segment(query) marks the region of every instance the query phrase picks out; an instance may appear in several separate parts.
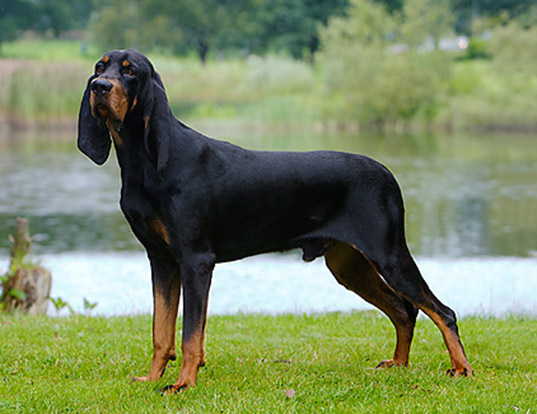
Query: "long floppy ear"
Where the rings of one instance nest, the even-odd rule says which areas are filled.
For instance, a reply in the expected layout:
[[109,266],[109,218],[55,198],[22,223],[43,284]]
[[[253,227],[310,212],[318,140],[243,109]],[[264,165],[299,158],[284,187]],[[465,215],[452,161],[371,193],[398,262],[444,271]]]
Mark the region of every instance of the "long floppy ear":
[[144,96],[144,121],[145,125],[144,136],[144,141],[146,150],[155,160],[158,174],[161,174],[167,164],[169,157],[169,145],[172,138],[172,128],[173,116],[170,109],[163,84],[159,75],[151,65],[151,73],[146,80],[146,85],[143,92]]
[[90,101],[90,85],[95,76],[92,76],[88,81],[86,89],[83,96],[80,108],[78,122],[78,148],[87,156],[98,165],[102,165],[108,158],[111,146],[111,140],[108,130],[105,125],[94,118],[91,112]]

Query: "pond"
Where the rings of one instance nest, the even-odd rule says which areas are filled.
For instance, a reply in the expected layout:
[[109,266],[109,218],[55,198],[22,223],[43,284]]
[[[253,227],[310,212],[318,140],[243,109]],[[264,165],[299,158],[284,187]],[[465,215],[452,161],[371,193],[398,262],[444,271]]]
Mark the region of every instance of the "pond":
[[[476,135],[432,135],[384,136],[359,133],[263,132],[219,130],[214,127],[198,127],[206,133],[254,149],[302,150],[332,149],[366,154],[381,161],[394,172],[403,190],[407,212],[407,229],[409,244],[427,281],[439,297],[461,314],[537,313],[537,299],[533,293],[537,284],[537,136],[496,134]],[[54,272],[52,297],[60,297],[80,311],[83,298],[98,302],[95,313],[114,314],[149,312],[152,304],[149,270],[143,250],[133,236],[119,210],[119,171],[113,155],[104,167],[97,167],[77,151],[74,129],[62,132],[4,133],[0,137],[0,270],[7,268],[9,251],[8,234],[13,232],[14,217],[28,216],[34,236],[33,255]],[[361,299],[339,287],[325,267],[322,258],[311,264],[303,264],[297,251],[281,255],[266,255],[218,266],[215,272],[210,309],[211,313],[266,312],[271,313],[363,309],[370,308]]]

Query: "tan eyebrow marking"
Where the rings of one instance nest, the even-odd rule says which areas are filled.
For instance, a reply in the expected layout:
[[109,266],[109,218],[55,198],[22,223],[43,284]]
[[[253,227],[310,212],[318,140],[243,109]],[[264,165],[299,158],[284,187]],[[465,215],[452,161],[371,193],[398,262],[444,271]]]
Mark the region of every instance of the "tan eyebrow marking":
[[125,60],[122,62],[122,66],[125,67],[129,66],[130,64],[131,63],[127,60]]
[[104,62],[102,63],[107,63],[109,60],[110,59],[109,56],[105,56],[106,57],[103,57],[102,61]]

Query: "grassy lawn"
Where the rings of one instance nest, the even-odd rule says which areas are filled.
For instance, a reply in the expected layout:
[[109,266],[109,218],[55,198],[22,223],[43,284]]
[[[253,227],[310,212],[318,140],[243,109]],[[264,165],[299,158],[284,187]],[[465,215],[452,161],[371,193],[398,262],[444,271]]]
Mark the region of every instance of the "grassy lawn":
[[131,378],[148,370],[151,352],[151,320],[149,316],[117,317],[112,318],[73,316],[68,318],[31,318],[0,315],[0,412],[37,413],[83,412],[100,413],[293,413],[334,412],[338,413],[383,412],[414,413],[444,412],[449,413],[525,413],[537,411],[537,320],[528,318],[463,318],[460,323],[464,343],[475,372],[475,378],[448,378],[444,373],[449,366],[449,358],[438,331],[428,319],[420,320],[417,326],[410,367],[384,370],[372,369],[380,360],[391,356],[394,333],[389,321],[375,312],[304,315],[265,316],[261,315],[210,317],[207,332],[207,366],[200,371],[197,387],[174,396],[161,397],[155,390],[176,380],[180,362],[172,363],[161,381],[155,384],[130,383]]

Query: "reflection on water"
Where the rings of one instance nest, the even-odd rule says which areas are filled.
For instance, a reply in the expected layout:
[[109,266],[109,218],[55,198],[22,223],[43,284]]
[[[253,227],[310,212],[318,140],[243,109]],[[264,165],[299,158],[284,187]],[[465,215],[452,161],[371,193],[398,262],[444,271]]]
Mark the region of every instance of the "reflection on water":
[[[482,136],[370,136],[363,134],[316,134],[312,133],[262,134],[228,134],[209,131],[214,134],[250,148],[292,150],[332,149],[362,153],[382,161],[395,173],[402,186],[407,208],[408,239],[414,254],[430,257],[519,256],[535,256],[537,248],[537,136]],[[7,234],[12,231],[13,219],[18,215],[29,217],[37,243],[33,250],[37,253],[57,253],[69,251],[102,252],[140,250],[118,209],[119,185],[118,169],[113,155],[104,167],[96,167],[76,150],[74,130],[60,137],[43,135],[28,137],[20,133],[0,137],[0,256],[8,253]]]

